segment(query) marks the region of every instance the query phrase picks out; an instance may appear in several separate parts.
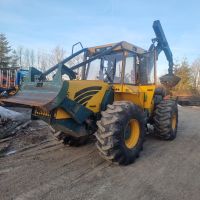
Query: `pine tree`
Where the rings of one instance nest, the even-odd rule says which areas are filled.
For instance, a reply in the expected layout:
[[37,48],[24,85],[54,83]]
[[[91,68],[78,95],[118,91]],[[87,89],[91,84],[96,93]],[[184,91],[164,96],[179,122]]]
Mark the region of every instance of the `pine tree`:
[[10,48],[9,43],[6,38],[4,34],[0,33],[0,67],[5,68],[9,67],[12,57],[9,54],[11,50],[11,46]]

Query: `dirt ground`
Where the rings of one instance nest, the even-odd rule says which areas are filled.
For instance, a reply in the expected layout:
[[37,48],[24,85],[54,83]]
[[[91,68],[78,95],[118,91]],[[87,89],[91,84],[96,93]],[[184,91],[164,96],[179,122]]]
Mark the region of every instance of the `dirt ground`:
[[111,164],[99,157],[92,138],[88,144],[82,147],[74,148],[66,146],[56,140],[47,125],[41,121],[33,121],[28,130],[23,130],[12,139],[0,141],[0,146],[7,146],[1,153],[0,162],[0,199],[5,200],[15,199],[17,200],[34,199],[38,200],[42,199],[46,199],[80,200],[85,199],[89,200],[104,199],[151,200],[149,199],[160,200],[165,199],[182,200],[186,199],[195,200],[200,199],[200,107],[179,107],[179,126],[177,139],[170,142],[161,141],[149,136],[148,136],[139,159],[133,164],[125,167]]

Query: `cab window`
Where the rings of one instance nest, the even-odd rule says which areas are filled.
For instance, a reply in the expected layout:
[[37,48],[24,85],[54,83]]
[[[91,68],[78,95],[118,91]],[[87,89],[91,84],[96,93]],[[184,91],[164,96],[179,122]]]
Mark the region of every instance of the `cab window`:
[[129,52],[125,59],[125,63],[124,78],[124,83],[129,84],[136,84],[136,78],[135,74],[136,74],[135,70],[136,68],[136,64],[135,55],[134,55],[130,53]]

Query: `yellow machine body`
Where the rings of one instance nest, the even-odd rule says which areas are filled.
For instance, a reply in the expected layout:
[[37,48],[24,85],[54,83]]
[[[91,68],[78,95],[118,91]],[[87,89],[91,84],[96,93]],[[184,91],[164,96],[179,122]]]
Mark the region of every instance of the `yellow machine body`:
[[[81,102],[82,100],[84,103],[88,103],[84,106],[89,109],[93,112],[98,114],[101,110],[101,104],[106,91],[109,89],[110,85],[102,81],[94,80],[95,81],[85,80],[72,80],[67,82],[69,82],[69,89],[67,92],[66,96],[70,99],[74,101],[76,101],[78,97],[79,98],[77,102]],[[111,87],[113,87],[114,93],[114,100],[117,101],[129,101],[133,103],[134,103],[142,108],[147,109],[151,112],[153,109],[153,101],[152,101],[155,89],[155,85],[150,85],[136,86],[124,84],[115,84]],[[71,118],[71,116],[61,108],[58,108],[55,113],[55,118],[58,119],[62,119]],[[75,97],[75,94],[80,91],[83,91],[79,96]],[[98,90],[96,89],[92,89],[92,86],[93,87],[100,87],[102,88]],[[86,92],[85,93],[84,89],[91,88],[90,90],[86,90]]]

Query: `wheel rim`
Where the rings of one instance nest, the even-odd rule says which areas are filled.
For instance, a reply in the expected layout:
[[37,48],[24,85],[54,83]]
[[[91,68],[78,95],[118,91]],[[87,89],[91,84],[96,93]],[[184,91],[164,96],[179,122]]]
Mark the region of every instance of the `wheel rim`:
[[131,119],[133,120],[129,120],[131,121],[129,122],[124,134],[125,143],[126,147],[130,149],[136,146],[137,143],[139,138],[140,133],[140,129],[139,122],[135,119]]
[[177,117],[176,112],[172,117],[172,129],[175,130],[176,128],[177,121]]

